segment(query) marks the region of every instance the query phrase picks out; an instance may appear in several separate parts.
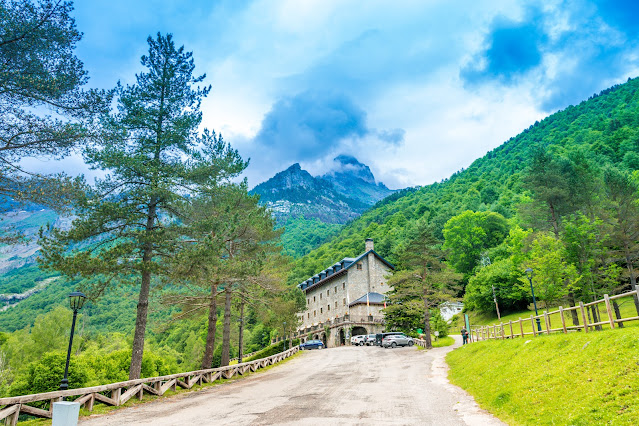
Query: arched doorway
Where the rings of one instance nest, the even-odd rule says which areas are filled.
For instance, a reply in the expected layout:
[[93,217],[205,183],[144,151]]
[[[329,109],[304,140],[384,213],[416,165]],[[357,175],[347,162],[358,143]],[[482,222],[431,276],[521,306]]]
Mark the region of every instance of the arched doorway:
[[363,335],[367,335],[368,333],[366,329],[366,328],[359,326],[355,326],[352,330],[352,336]]
[[325,348],[327,347],[327,338],[326,333],[322,333],[321,335],[321,339],[323,343]]
[[313,337],[313,340],[319,340],[319,337],[316,333]]
[[345,337],[345,333],[343,328],[340,328],[339,331],[339,344],[340,346],[345,345],[346,342]]

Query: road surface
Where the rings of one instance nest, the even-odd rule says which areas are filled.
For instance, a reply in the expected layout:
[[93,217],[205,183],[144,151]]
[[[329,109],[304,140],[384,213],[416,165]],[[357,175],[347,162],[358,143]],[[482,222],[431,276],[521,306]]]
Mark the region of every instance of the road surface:
[[478,408],[472,397],[447,381],[444,356],[451,348],[437,348],[430,351],[418,350],[414,347],[387,349],[376,347],[342,347],[333,349],[305,351],[292,359],[267,371],[209,388],[114,411],[110,414],[90,417],[80,422],[81,426],[138,425],[262,425],[281,424],[332,425],[412,424],[417,425],[502,425],[500,421]]

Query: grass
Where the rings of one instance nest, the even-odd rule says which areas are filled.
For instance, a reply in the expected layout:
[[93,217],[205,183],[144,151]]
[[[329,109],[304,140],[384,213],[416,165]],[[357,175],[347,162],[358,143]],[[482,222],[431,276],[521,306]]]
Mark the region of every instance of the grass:
[[[136,398],[132,398],[124,404],[117,407],[103,404],[96,401],[92,412],[82,407],[80,410],[80,418],[92,415],[97,415],[110,413],[124,407],[130,407],[164,398],[171,397],[175,395],[201,391],[208,388],[220,385],[220,384],[237,380],[267,371],[275,367],[283,364],[298,356],[301,352],[298,352],[278,363],[261,368],[254,372],[250,370],[242,375],[235,375],[229,379],[219,379],[209,383],[202,383],[202,385],[197,385],[190,389],[184,389],[179,387],[174,391],[171,389],[167,390],[163,396],[158,396],[145,393],[142,401]],[[53,424],[51,419],[34,418],[32,417],[27,420],[21,421],[18,424],[26,426],[47,426]]]
[[[518,321],[521,316],[525,334],[532,332],[532,325],[530,319],[530,315],[534,315],[534,311],[528,310],[502,315],[501,319],[497,319],[496,315],[479,314],[474,312],[469,313],[469,319],[471,326],[486,325],[499,325],[501,322],[505,324],[505,332],[507,336],[510,334],[509,321],[513,321],[513,328],[514,334],[520,333],[520,329]],[[621,317],[626,318],[638,316],[632,297],[628,296],[617,300],[620,306]],[[551,328],[561,328],[561,320],[558,313],[550,316],[551,322]],[[605,303],[598,304],[601,318],[599,321],[607,321],[608,319]],[[565,312],[566,326],[573,326],[572,317],[570,312]],[[632,321],[624,323],[624,327],[639,327],[639,321]],[[550,312],[558,310],[558,307],[542,308],[538,309],[540,315],[546,310]],[[463,324],[462,316],[457,316],[455,324],[456,327],[461,327]],[[579,316],[579,323],[583,325],[580,311],[576,310]],[[542,330],[545,330],[545,324],[542,317],[541,322]],[[589,323],[595,322],[590,318],[587,319]],[[609,327],[607,324],[602,327]]]
[[634,326],[629,328],[587,333],[558,334],[529,339],[493,340],[466,345],[448,354],[446,359],[450,367],[449,379],[472,394],[481,407],[488,410],[509,424],[522,425],[637,425],[639,417],[639,333]]
[[445,336],[447,337],[437,338],[438,339],[432,338],[432,346],[435,347],[443,347],[453,345],[455,341],[454,340],[451,336]]

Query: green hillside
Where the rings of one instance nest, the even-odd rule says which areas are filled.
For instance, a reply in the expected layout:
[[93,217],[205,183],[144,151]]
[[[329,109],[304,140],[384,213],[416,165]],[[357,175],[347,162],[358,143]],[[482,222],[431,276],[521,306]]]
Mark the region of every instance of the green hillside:
[[363,251],[365,238],[374,238],[376,251],[394,261],[393,249],[403,240],[403,232],[408,225],[424,217],[440,231],[450,218],[466,210],[498,212],[507,218],[513,218],[521,201],[530,199],[531,194],[523,188],[521,175],[530,162],[531,156],[536,147],[544,147],[552,155],[566,155],[570,153],[581,152],[597,165],[614,164],[625,170],[639,170],[639,79],[630,79],[627,83],[607,89],[576,106],[570,106],[538,122],[474,162],[466,169],[453,174],[450,178],[427,186],[403,190],[381,201],[357,219],[347,225],[332,239],[299,260],[289,277],[289,284],[295,284],[346,256],[353,256]]

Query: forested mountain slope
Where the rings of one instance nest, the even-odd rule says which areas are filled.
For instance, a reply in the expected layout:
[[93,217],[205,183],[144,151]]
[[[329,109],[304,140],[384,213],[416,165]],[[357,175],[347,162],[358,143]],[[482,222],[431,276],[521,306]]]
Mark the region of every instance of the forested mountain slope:
[[627,170],[639,170],[639,79],[629,79],[628,82],[605,90],[576,106],[570,106],[538,122],[471,164],[467,169],[459,171],[443,181],[422,187],[403,190],[384,199],[348,225],[335,237],[299,260],[289,277],[289,284],[297,283],[345,256],[353,256],[363,251],[365,238],[374,238],[376,251],[394,261],[393,248],[404,239],[403,230],[411,223],[424,216],[441,231],[448,219],[465,211],[495,211],[509,218],[514,217],[519,203],[531,195],[523,188],[521,175],[529,164],[534,149],[544,146],[551,155],[563,155],[570,152],[580,151],[599,165],[610,163]]

